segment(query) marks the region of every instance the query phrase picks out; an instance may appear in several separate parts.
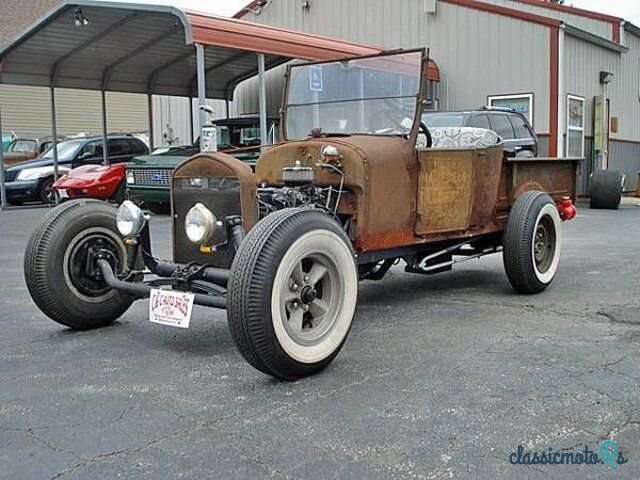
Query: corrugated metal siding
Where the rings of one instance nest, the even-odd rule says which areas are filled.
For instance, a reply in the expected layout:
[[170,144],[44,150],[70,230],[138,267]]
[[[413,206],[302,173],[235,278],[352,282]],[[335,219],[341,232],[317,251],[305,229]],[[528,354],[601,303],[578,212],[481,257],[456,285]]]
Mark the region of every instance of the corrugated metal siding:
[[[27,87],[8,85],[0,85],[0,106],[3,116],[3,129],[7,131],[13,130],[18,134],[47,135],[51,132],[50,98],[48,89],[39,87]],[[102,133],[100,92],[80,90],[56,89],[56,98],[58,133],[63,134],[74,134],[79,132]],[[109,132],[147,132],[147,104],[145,95],[108,92],[107,97],[107,113]]]
[[[382,46],[388,49],[431,46],[431,55],[441,68],[440,108],[452,110],[477,107],[485,104],[487,95],[535,92],[535,127],[538,132],[548,132],[549,62],[549,28],[511,18],[444,3],[438,3],[436,14],[425,14],[423,0],[404,0],[400,2],[384,0],[327,0],[312,2],[309,12],[302,10],[299,0],[278,0],[265,7],[261,15],[247,14],[243,19],[251,21]],[[255,111],[255,95],[249,86],[243,85],[238,91],[239,111]],[[270,103],[272,107],[279,102],[273,98],[281,79],[270,80]]]
[[[603,93],[603,87],[599,81],[599,71],[606,71],[615,74],[607,89],[607,95],[610,100],[611,116],[618,117],[619,131],[611,134],[609,157],[609,168],[621,171],[627,175],[625,190],[635,190],[637,179],[637,173],[640,168],[640,142],[640,134],[640,39],[629,35],[626,40],[630,50],[625,54],[620,54],[603,49],[578,39],[567,36],[566,42],[565,80],[567,93],[585,97],[585,118],[586,136],[593,136],[593,97]],[[588,178],[593,169],[592,139],[586,140],[585,153],[588,158],[581,178],[582,194],[586,194],[588,186]],[[620,142],[615,139],[632,141]]]
[[584,16],[567,13],[548,8],[535,6],[526,4],[512,0],[483,0],[484,2],[502,6],[559,20],[569,24],[575,27],[589,32],[612,41],[612,24],[604,21],[588,18]]
[[640,170],[640,144],[624,142],[611,141],[610,146],[610,155],[609,166],[611,169],[620,171],[626,175],[625,184],[625,191],[635,191],[638,180],[638,173]]
[[[189,132],[190,128],[189,99],[185,97],[163,96],[153,96],[154,122],[154,146],[157,147],[167,145],[169,139],[164,137],[164,133],[169,132],[167,127],[170,126],[173,131],[172,143],[178,145],[183,145],[191,143],[191,139],[195,140],[198,136],[198,99],[192,99],[194,128],[194,133],[192,137]],[[218,100],[207,100],[206,103],[214,109],[214,116],[211,118],[207,115],[207,120],[225,117],[225,102]]]

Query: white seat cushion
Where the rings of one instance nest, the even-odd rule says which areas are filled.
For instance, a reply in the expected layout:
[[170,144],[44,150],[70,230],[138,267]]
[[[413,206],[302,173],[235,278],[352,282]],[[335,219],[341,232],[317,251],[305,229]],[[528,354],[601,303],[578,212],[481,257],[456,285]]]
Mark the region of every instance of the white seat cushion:
[[[429,129],[432,137],[432,148],[485,148],[495,146],[501,143],[502,141],[499,135],[493,131],[488,129],[468,127],[434,127]],[[426,139],[425,135],[419,135],[418,148],[426,148]]]

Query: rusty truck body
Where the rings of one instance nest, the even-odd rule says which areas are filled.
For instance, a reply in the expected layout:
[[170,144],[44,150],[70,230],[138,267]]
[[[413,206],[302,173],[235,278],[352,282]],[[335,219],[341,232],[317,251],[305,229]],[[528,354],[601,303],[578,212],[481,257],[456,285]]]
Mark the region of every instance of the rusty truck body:
[[449,270],[457,263],[501,252],[508,277],[515,290],[525,294],[539,293],[550,285],[558,269],[562,237],[561,222],[575,217],[576,171],[581,159],[505,158],[499,136],[483,129],[442,129],[430,131],[419,121],[424,107],[427,51],[419,49],[333,62],[294,65],[288,68],[281,124],[282,142],[262,153],[255,170],[230,156],[220,152],[200,153],[175,169],[172,180],[173,259],[169,262],[153,257],[149,229],[150,217],[129,201],[116,208],[96,201],[81,200],[65,204],[48,214],[34,232],[25,256],[25,273],[31,296],[51,319],[74,328],[94,328],[109,324],[121,316],[136,298],[150,297],[164,310],[153,320],[184,327],[191,312],[177,306],[197,304],[226,309],[232,338],[247,361],[257,369],[281,379],[295,379],[317,372],[331,362],[345,342],[354,316],[359,280],[380,280],[392,266],[402,260],[408,273],[431,274]]

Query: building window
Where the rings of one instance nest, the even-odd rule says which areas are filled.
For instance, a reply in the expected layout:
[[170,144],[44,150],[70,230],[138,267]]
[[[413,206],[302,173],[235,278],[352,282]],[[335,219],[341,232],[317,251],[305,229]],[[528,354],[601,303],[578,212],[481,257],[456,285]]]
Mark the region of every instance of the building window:
[[585,125],[585,98],[573,95],[567,95],[567,108],[566,155],[569,157],[584,157],[584,149],[585,139],[584,135]]
[[487,103],[489,107],[504,108],[518,112],[524,115],[532,126],[534,117],[533,112],[533,93],[528,93],[526,94],[500,95],[488,96]]

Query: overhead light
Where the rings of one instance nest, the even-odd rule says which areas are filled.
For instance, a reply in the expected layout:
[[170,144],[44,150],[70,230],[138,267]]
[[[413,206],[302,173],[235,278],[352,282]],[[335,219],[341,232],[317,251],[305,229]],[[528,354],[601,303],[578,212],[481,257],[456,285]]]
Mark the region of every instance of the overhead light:
[[89,21],[84,15],[81,8],[76,8],[75,11],[75,26],[78,27],[89,25]]

